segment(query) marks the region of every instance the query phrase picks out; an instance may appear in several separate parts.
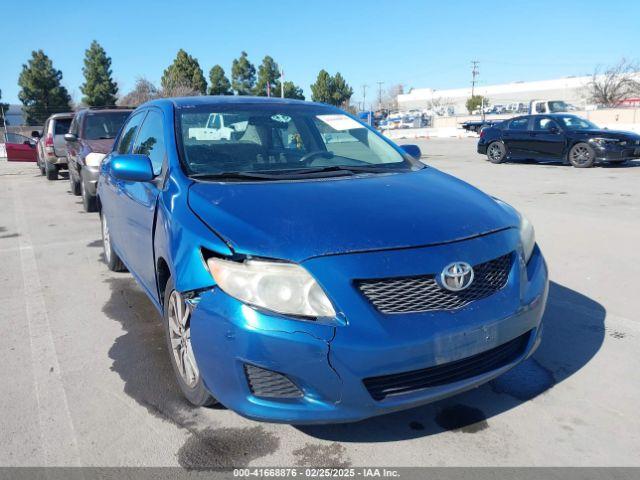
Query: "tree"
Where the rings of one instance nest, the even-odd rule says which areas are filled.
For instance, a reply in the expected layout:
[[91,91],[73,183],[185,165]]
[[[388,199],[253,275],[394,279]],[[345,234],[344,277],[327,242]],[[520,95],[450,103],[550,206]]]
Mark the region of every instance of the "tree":
[[191,56],[184,50],[180,48],[174,61],[164,72],[161,81],[163,91],[163,95],[169,93],[173,96],[178,95],[182,92],[192,92],[203,95],[206,93],[207,83],[202,70],[197,59]]
[[488,106],[488,101],[481,95],[473,95],[467,99],[466,104],[467,109],[469,114],[470,114],[484,106]]
[[312,97],[311,97],[314,102],[318,102],[331,104],[332,98],[332,77],[326,70],[322,69],[318,74],[317,78],[315,83],[311,85]]
[[[283,83],[284,91],[284,97],[287,98],[302,100],[305,100],[305,97],[301,88],[297,86],[291,81],[286,81]],[[280,87],[279,85],[275,88],[279,89]]]
[[635,97],[640,94],[640,76],[638,73],[640,66],[635,62],[630,62],[623,58],[616,64],[610,67],[602,73],[599,68],[594,71],[591,81],[587,85],[587,95],[590,101],[595,104],[607,107],[613,107],[617,106],[626,99]]
[[128,93],[119,100],[119,105],[136,107],[148,101],[158,98],[160,94],[156,86],[152,82],[142,77],[137,78],[137,79],[133,90]]
[[254,90],[255,95],[260,96],[279,96],[280,92],[276,91],[276,87],[279,87],[279,80],[280,74],[278,65],[273,58],[267,55],[264,58],[258,69],[258,75],[256,84]]
[[27,123],[33,125],[42,125],[51,114],[72,110],[70,104],[71,99],[66,88],[61,85],[62,72],[54,68],[51,60],[42,50],[32,51],[32,56],[27,63],[23,65],[18,81],[21,90],[18,96],[23,105],[23,110],[26,116]]
[[83,102],[90,106],[101,106],[114,105],[117,99],[118,87],[116,82],[112,79],[111,58],[107,56],[105,50],[95,39],[85,53],[83,72],[85,79],[85,83],[79,88],[84,95]]
[[234,59],[232,65],[232,87],[237,95],[251,95],[253,91],[255,83],[255,73],[256,73],[254,65],[248,60],[248,56],[246,52],[242,50],[241,55],[238,59]]
[[209,80],[210,84],[208,92],[209,95],[232,95],[233,93],[231,90],[231,85],[227,77],[226,77],[224,69],[219,65],[214,65],[216,66],[212,67],[209,73]]
[[[4,115],[2,114],[6,114],[9,108],[9,104],[0,102],[0,126],[4,126]],[[2,92],[0,89],[0,101],[2,97]]]
[[345,80],[338,71],[332,80],[332,93],[333,105],[344,107],[348,106],[350,99],[353,94],[353,88],[347,84]]
[[353,93],[353,89],[347,84],[345,80],[339,72],[333,77],[323,69],[319,73],[315,83],[311,85],[312,95],[312,100],[318,102],[344,107],[348,106],[349,101]]

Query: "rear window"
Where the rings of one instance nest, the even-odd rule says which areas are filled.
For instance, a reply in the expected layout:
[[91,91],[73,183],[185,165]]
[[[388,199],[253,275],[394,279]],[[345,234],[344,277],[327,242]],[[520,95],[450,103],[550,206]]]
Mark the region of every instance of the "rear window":
[[96,112],[90,111],[85,115],[82,137],[89,140],[108,139],[113,139],[117,134],[132,111],[126,111]]
[[70,127],[72,120],[71,118],[60,118],[62,119],[58,119],[54,120],[54,129],[55,127],[54,135],[63,135],[69,132]]
[[527,117],[523,117],[525,118],[519,118],[512,120],[509,124],[508,128],[511,130],[526,130],[528,126],[529,118]]

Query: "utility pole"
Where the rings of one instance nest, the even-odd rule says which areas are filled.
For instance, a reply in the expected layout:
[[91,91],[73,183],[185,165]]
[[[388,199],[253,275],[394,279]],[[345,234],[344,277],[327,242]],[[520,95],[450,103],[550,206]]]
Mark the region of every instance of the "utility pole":
[[378,98],[379,110],[382,110],[382,85],[385,83],[381,81],[377,81],[379,82],[376,82],[378,86]]
[[0,106],[0,111],[2,115],[4,129],[5,137],[5,144],[8,140],[8,135],[6,122],[6,118],[4,110],[4,108]]
[[475,60],[471,61],[472,67],[472,78],[471,85],[472,83],[471,91],[471,95],[473,98],[475,89],[476,82],[476,78],[479,74],[478,65],[479,67],[479,61]]
[[366,90],[368,87],[368,85],[364,84],[360,87],[362,87],[362,94],[363,98],[362,107],[362,111],[365,111],[366,109]]

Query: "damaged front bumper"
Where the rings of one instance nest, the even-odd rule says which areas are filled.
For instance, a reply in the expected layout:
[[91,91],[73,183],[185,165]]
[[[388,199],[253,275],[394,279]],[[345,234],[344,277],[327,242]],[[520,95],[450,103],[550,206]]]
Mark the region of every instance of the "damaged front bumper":
[[[432,312],[416,314],[384,315],[374,310],[350,284],[349,278],[366,278],[370,272],[383,271],[383,263],[392,263],[396,269],[423,269],[442,256],[460,258],[463,250],[470,259],[487,256],[487,244],[497,255],[513,246],[517,232],[510,231],[463,243],[458,247],[446,246],[376,254],[364,262],[356,255],[316,259],[304,264],[330,292],[341,292],[337,301],[338,311],[349,311],[335,323],[303,321],[251,308],[214,287],[201,294],[191,317],[191,338],[196,359],[206,387],[222,404],[244,416],[258,420],[299,424],[349,422],[425,404],[479,386],[512,368],[534,352],[541,340],[542,319],[548,292],[548,276],[545,261],[537,246],[527,266],[520,261],[514,261],[508,285],[499,293],[452,312]],[[397,374],[401,376],[435,366],[446,366],[498,348],[517,339],[521,343],[517,352],[499,365],[461,379],[379,399],[367,385],[368,378]],[[267,398],[256,393],[247,368],[261,379],[269,376],[269,388],[289,392],[292,383],[300,394],[285,398]],[[335,272],[350,272],[343,276]]]

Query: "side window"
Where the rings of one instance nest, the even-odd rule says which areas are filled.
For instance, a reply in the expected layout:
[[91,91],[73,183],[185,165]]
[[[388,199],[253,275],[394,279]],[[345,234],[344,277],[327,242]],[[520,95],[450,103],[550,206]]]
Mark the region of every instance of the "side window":
[[163,118],[161,113],[152,109],[146,117],[135,142],[133,153],[147,155],[150,159],[153,166],[154,175],[159,175],[161,172],[166,153],[164,139]]
[[534,119],[534,130],[546,131],[551,130],[554,126],[556,129],[560,129],[554,120],[549,118],[543,117],[541,118],[539,117]]
[[122,130],[122,134],[119,140],[118,145],[116,150],[120,154],[124,154],[129,153],[132,144],[136,136],[137,131],[145,116],[145,112],[140,112],[142,113],[137,114],[131,118],[129,120],[125,125]]
[[75,116],[71,123],[71,125],[69,131],[69,133],[76,135],[78,134],[78,117],[80,116]]
[[526,130],[528,126],[529,121],[529,117],[523,117],[521,118],[517,118],[513,120],[509,123],[509,130]]

